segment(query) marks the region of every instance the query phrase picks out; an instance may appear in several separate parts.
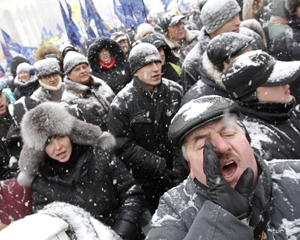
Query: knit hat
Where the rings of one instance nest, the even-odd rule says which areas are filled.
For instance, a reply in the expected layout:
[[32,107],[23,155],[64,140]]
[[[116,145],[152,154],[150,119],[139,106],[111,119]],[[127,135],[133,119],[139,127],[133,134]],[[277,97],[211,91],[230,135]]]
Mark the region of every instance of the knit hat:
[[87,58],[81,54],[77,52],[73,51],[68,51],[70,52],[67,52],[64,58],[63,66],[64,72],[67,76],[72,70],[72,69],[80,64],[86,63],[85,64],[89,65]]
[[249,93],[255,92],[258,87],[263,86],[279,86],[288,84],[297,79],[300,74],[300,61],[292,61],[286,62],[280,61],[276,61],[269,55],[261,50],[251,51],[252,52],[245,53],[233,60],[229,65],[222,77],[222,81],[226,88],[229,95],[235,98],[240,98]]
[[223,64],[226,59],[230,59],[231,57],[236,55],[241,52],[249,46],[250,46],[253,41],[254,43],[254,39],[251,38],[242,34],[237,33],[233,32],[227,32],[229,33],[224,33],[217,36],[212,39],[209,43],[207,47],[207,55],[210,60],[218,69],[221,73],[224,67],[224,64]]
[[208,0],[203,7],[201,11],[201,15],[200,17],[204,27],[207,33],[210,34],[217,30],[218,29],[222,26],[235,15],[240,12],[241,9],[239,5],[236,0]]
[[161,27],[164,33],[166,33],[168,32],[168,28],[169,26],[173,26],[177,24],[180,21],[186,17],[182,15],[178,15],[171,12],[168,12],[163,15],[163,16],[160,23],[160,27]]
[[128,37],[124,34],[126,33],[120,32],[115,32],[111,35],[111,39],[114,40],[119,43],[120,41],[125,40],[129,41]]
[[143,23],[138,26],[137,31],[134,38],[136,39],[134,40],[139,40],[143,37],[149,34],[154,33],[154,29],[153,26],[148,23]]
[[155,46],[149,43],[139,43],[133,47],[129,55],[129,62],[132,74],[136,72],[141,68],[146,65],[152,62],[161,62],[161,58],[159,53]]
[[112,148],[115,144],[115,139],[109,132],[103,132],[99,127],[79,120],[71,115],[67,110],[67,109],[60,104],[55,102],[45,102],[27,112],[23,117],[21,124],[21,133],[24,145],[20,154],[19,167],[21,172],[18,176],[18,181],[21,186],[29,187],[46,155],[44,151],[45,144],[48,138],[56,134],[65,134],[69,136],[72,143],[83,145],[89,145],[102,148],[106,150]]
[[54,58],[48,58],[41,60],[37,61],[34,65],[35,72],[37,77],[40,77],[50,75],[55,73],[59,73],[60,71],[60,67],[58,61]]
[[16,71],[18,75],[20,72],[27,72],[31,75],[35,74],[34,73],[34,69],[33,66],[28,63],[24,62],[22,63],[20,63],[17,68],[17,71]]
[[182,144],[185,137],[186,136],[197,128],[215,120],[222,118],[226,115],[233,114],[237,117],[241,116],[240,115],[238,104],[231,100],[220,96],[212,95],[202,97],[192,100],[181,107],[177,113],[173,118],[170,125],[169,130],[168,136],[171,142],[176,145],[180,147]]

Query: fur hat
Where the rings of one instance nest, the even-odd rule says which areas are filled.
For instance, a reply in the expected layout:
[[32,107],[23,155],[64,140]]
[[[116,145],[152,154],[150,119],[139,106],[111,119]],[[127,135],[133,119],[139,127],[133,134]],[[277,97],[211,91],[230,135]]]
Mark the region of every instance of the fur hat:
[[137,32],[134,38],[136,39],[134,40],[139,40],[145,36],[147,35],[155,32],[153,26],[147,23],[143,23],[139,25],[137,29]]
[[239,5],[236,0],[220,0],[222,1],[214,0],[208,0],[203,7],[201,11],[201,15],[200,17],[207,33],[210,34],[214,32],[222,26],[230,19],[235,15],[240,12],[241,9]]
[[35,73],[37,77],[45,76],[50,75],[54,73],[59,73],[60,71],[60,67],[58,61],[54,58],[48,58],[37,61],[34,65]]
[[35,54],[35,59],[34,61],[36,62],[40,60],[45,59],[47,55],[53,54],[57,56],[57,58],[60,58],[60,54],[58,49],[53,45],[49,43],[41,45],[36,51]]
[[18,177],[18,181],[21,186],[27,187],[31,185],[31,183],[39,169],[40,164],[42,163],[46,155],[44,151],[45,143],[49,137],[55,134],[65,134],[69,136],[72,143],[83,145],[89,145],[102,148],[106,150],[113,148],[115,144],[115,139],[109,132],[103,132],[99,127],[79,120],[70,114],[65,107],[58,103],[52,102],[46,102],[39,105],[26,113],[23,118],[21,124],[21,133],[24,145],[21,152],[19,161],[20,173]]
[[34,69],[33,66],[28,63],[24,62],[22,63],[20,63],[17,68],[16,73],[19,74],[21,72],[27,72],[31,75],[35,74],[34,73]]
[[67,52],[64,58],[63,65],[64,72],[67,76],[72,70],[72,69],[80,64],[84,63],[88,65],[89,65],[88,60],[86,57],[79,53],[74,51],[71,51]]
[[127,40],[129,43],[129,39],[126,34],[120,31],[119,32],[115,32],[111,35],[111,39],[114,40],[119,43],[119,42],[123,40]]
[[141,68],[146,65],[152,62],[161,62],[161,58],[159,53],[156,47],[153,45],[149,43],[143,43],[143,42],[134,46],[131,51],[129,55],[129,62],[132,74],[136,72]]

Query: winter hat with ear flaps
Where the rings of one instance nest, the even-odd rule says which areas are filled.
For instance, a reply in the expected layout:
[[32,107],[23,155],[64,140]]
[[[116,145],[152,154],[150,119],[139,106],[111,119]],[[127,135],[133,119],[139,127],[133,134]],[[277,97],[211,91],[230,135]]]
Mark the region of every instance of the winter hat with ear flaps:
[[161,62],[161,58],[159,53],[156,47],[153,45],[149,43],[140,43],[136,45],[135,45],[130,52],[129,57],[129,62],[132,74],[136,72],[141,68],[146,65],[152,62]]
[[74,51],[70,51],[68,52],[67,52],[64,58],[63,65],[64,73],[67,75],[71,72],[73,68],[74,68],[78,65],[84,63],[88,65],[89,65],[88,60],[86,57],[79,53]]
[[23,117],[21,124],[21,132],[24,145],[21,152],[19,162],[20,173],[18,176],[18,181],[21,186],[29,187],[46,155],[44,151],[45,143],[50,136],[57,134],[65,134],[69,136],[72,143],[83,145],[90,145],[96,147],[100,147],[105,150],[108,150],[113,148],[115,144],[115,139],[109,132],[103,132],[99,127],[79,120],[69,114],[68,110],[59,103],[51,102],[47,102],[39,105],[26,113]]
[[203,24],[207,33],[210,34],[217,30],[218,29],[222,26],[235,15],[240,12],[241,9],[239,5],[236,0],[208,0],[204,5],[201,11],[201,15],[200,17]]
[[224,61],[240,53],[254,42],[254,39],[239,33],[231,32],[227,32],[229,33],[223,33],[213,38],[209,43],[206,51],[209,59],[217,68],[221,73],[224,67]]
[[300,61],[289,61],[287,62],[274,60],[269,54],[260,50],[256,50],[245,53],[238,57],[233,60],[229,65],[222,77],[222,81],[226,88],[229,95],[234,98],[242,100],[251,93],[255,92],[258,87],[263,86],[280,86],[288,84],[297,79],[300,74]]

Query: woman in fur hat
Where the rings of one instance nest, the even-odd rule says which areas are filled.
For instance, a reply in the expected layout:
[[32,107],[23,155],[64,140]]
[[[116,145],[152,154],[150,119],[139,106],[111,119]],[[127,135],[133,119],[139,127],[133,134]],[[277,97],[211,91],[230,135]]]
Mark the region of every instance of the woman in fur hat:
[[64,89],[64,84],[60,75],[60,73],[61,73],[59,64],[56,59],[52,58],[48,58],[37,61],[34,65],[35,73],[39,80],[40,87],[32,94],[31,98],[36,101],[41,102],[52,101],[57,102],[61,99]]
[[143,192],[121,161],[113,154],[111,150],[115,144],[115,139],[110,133],[101,131],[100,127],[75,119],[60,103],[47,102],[39,105],[25,114],[21,123],[21,132],[24,143],[19,162],[20,172],[18,176],[18,181],[21,186],[31,187],[33,195],[33,210],[37,211],[47,204],[56,201],[66,202],[82,208],[89,212],[93,217],[109,226],[124,239],[143,239],[140,229],[140,221],[144,210],[141,204],[144,200]]

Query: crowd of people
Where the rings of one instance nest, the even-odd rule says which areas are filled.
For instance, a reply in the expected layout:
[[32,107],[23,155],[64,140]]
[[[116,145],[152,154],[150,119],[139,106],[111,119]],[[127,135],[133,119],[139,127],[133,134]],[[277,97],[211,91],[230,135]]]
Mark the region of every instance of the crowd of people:
[[19,239],[21,229],[32,229],[32,224],[49,226],[22,236],[33,239],[124,239],[128,240],[159,239],[300,239],[300,211],[298,207],[300,162],[300,40],[300,2],[295,0],[200,0],[198,8],[188,12],[168,11],[150,22],[141,24],[135,32],[117,31],[109,37],[100,37],[88,40],[86,50],[82,52],[75,46],[65,43],[58,48],[49,43],[41,45],[36,52],[34,65],[21,56],[14,57],[9,72],[0,81],[0,184],[0,239]]

